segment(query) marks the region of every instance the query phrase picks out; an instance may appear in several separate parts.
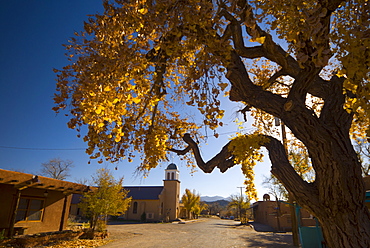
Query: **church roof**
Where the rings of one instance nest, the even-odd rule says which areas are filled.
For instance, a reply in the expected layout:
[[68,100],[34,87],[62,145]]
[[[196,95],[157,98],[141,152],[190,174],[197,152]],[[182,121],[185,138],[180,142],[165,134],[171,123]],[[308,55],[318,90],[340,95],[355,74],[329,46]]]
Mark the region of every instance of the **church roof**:
[[169,164],[166,170],[177,170],[177,168],[176,164],[172,163],[170,164]]
[[162,186],[125,186],[124,189],[129,191],[127,195],[127,197],[132,197],[132,200],[155,200],[159,199],[159,196],[162,192],[164,187]]

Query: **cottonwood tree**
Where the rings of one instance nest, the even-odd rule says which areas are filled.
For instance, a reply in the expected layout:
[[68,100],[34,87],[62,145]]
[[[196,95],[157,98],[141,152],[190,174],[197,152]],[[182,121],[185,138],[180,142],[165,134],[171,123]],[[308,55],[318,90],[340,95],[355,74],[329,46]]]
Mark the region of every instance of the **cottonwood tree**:
[[108,215],[117,216],[124,214],[127,210],[131,201],[131,197],[127,198],[128,191],[124,190],[122,184],[124,179],[115,180],[109,169],[102,168],[97,170],[95,175],[92,178],[92,182],[95,187],[92,188],[88,191],[83,193],[79,206],[82,210],[83,214],[90,218],[90,227],[94,232],[98,226],[99,220],[105,225]]
[[217,202],[207,202],[208,208],[210,212],[210,215],[219,215],[222,210],[226,209],[226,207],[225,206],[221,206],[219,202],[215,201]]
[[185,189],[185,192],[182,197],[181,200],[186,210],[186,214],[188,219],[193,219],[194,215],[199,214],[204,209],[201,209],[203,205],[200,201],[200,195],[195,193],[195,190],[194,192],[190,192],[192,191],[188,189]]
[[[246,178],[247,193],[253,198],[253,166],[261,157],[260,146],[268,150],[273,175],[281,182],[300,205],[312,213],[320,221],[328,247],[370,247],[370,214],[364,203],[365,192],[360,163],[351,142],[351,137],[362,136],[369,138],[370,93],[369,88],[369,16],[367,0],[333,1],[321,0],[314,1],[220,0],[136,0],[116,1],[104,1],[104,13],[91,16],[84,26],[84,31],[76,34],[67,46],[70,64],[57,72],[57,91],[54,110],[68,109],[70,113],[69,127],[80,131],[82,126],[88,126],[84,139],[88,145],[87,153],[101,162],[105,159],[114,162],[126,157],[130,161],[136,152],[143,157],[139,170],[148,171],[167,159],[166,154],[170,151],[189,157],[192,153],[198,167],[207,174],[217,167],[222,173],[239,163]],[[226,94],[229,100],[243,105],[241,112],[246,114],[249,110],[256,120],[257,132],[250,134],[239,133],[210,160],[206,162],[202,159],[197,142],[201,137],[199,129],[206,126],[213,130],[222,125],[221,97]],[[315,174],[314,183],[302,179],[290,164],[283,145],[270,131],[274,117],[279,118],[308,151]],[[198,109],[204,117],[200,123],[185,113],[185,105]]]
[[40,174],[44,176],[60,180],[64,180],[70,175],[69,173],[71,168],[74,167],[73,162],[74,161],[68,160],[63,160],[59,158],[55,158],[51,159],[47,162],[41,164],[42,168],[41,167],[41,172]]
[[230,201],[227,207],[229,209],[234,209],[237,211],[237,215],[239,218],[242,224],[246,224],[248,221],[246,214],[247,216],[247,209],[251,208],[250,207],[250,202],[247,197],[246,197],[242,195],[230,195]]
[[201,201],[194,207],[193,212],[196,218],[198,218],[200,214],[201,214],[203,210],[207,210],[208,209],[208,205],[205,203]]

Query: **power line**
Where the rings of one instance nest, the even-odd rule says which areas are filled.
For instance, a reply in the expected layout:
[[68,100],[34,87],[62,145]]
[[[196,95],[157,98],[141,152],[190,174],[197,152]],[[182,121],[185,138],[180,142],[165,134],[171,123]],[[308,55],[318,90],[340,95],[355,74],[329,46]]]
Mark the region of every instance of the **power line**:
[[27,150],[86,150],[86,148],[35,148],[19,147],[4,146],[0,146],[0,148],[6,149],[10,149]]
[[[24,147],[6,146],[1,146],[0,144],[0,149],[9,149],[26,150],[63,150],[68,151],[68,150],[72,151],[81,150],[86,150],[86,148],[40,148]],[[225,135],[235,133],[235,131],[229,131],[231,132],[219,133],[219,135]],[[207,138],[212,136],[214,135],[206,135],[205,137]]]

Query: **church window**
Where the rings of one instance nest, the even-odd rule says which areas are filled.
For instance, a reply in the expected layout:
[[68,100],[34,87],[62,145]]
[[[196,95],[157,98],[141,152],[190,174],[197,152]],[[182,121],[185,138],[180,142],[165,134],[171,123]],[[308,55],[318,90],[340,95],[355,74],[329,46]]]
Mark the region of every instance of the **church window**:
[[133,205],[133,214],[137,214],[138,207],[138,203],[136,202],[134,202]]
[[171,176],[171,180],[174,180],[174,172],[172,172]]
[[170,173],[168,171],[167,176],[167,180],[170,180]]

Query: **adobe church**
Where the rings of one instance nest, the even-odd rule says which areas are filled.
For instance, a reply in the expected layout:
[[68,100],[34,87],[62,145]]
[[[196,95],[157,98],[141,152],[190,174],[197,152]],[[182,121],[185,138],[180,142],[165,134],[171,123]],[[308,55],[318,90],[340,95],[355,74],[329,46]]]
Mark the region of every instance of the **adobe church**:
[[171,162],[165,170],[164,186],[130,186],[124,187],[124,189],[129,190],[127,197],[133,197],[129,208],[123,216],[125,220],[143,220],[144,217],[146,221],[172,221],[178,218],[180,213],[180,189],[179,172],[175,164]]

